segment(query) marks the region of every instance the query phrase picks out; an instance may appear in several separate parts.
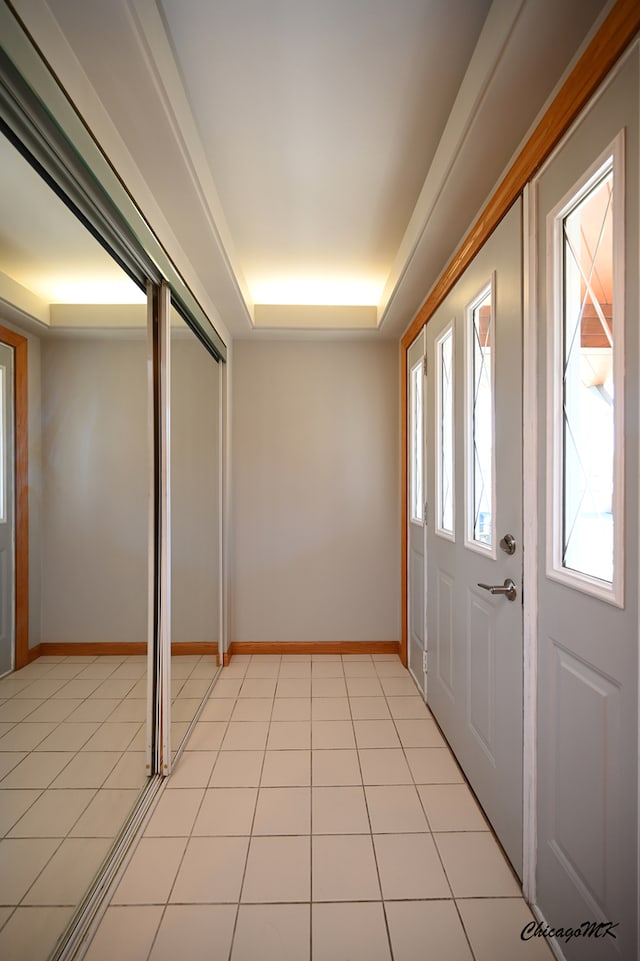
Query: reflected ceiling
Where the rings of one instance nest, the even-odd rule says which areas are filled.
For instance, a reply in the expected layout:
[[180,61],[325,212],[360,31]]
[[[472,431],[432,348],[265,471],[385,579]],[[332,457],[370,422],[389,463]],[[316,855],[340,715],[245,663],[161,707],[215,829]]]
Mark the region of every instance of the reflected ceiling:
[[[43,323],[53,326],[74,326],[98,323],[108,325],[110,314],[122,324],[123,312],[103,309],[97,312],[83,312],[73,308],[79,305],[98,305],[104,309],[109,305],[140,305],[146,303],[146,296],[111,257],[7,139],[0,135],[0,167],[2,174],[0,185],[0,298]],[[134,323],[145,322],[145,309],[131,314]]]

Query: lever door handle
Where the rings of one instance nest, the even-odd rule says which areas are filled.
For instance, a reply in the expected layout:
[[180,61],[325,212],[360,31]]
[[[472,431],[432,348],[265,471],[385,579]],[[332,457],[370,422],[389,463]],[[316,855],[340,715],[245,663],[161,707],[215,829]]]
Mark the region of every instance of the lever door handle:
[[477,586],[489,592],[493,595],[505,595],[509,601],[514,601],[517,596],[517,589],[515,583],[511,578],[506,578],[503,585],[490,585],[479,582]]

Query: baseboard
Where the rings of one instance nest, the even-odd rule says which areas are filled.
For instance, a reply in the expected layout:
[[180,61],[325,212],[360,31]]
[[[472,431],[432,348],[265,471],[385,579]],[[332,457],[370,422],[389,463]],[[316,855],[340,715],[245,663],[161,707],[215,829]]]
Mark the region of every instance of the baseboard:
[[[142,642],[119,642],[59,643],[49,643],[45,642],[29,650],[30,661],[42,655],[57,656],[71,656],[142,655],[147,654],[147,644]],[[218,646],[213,642],[174,642],[171,647],[171,652],[174,656],[197,655],[210,655],[217,654]]]
[[218,644],[215,642],[173,642],[171,646],[171,652],[173,656],[198,655],[218,655]]
[[400,655],[400,642],[394,641],[354,642],[232,642],[224,657],[225,667],[234,655],[273,654],[393,654]]
[[28,664],[37,659],[43,653],[41,649],[42,645],[39,644],[35,646],[27,649],[27,658],[26,663]]

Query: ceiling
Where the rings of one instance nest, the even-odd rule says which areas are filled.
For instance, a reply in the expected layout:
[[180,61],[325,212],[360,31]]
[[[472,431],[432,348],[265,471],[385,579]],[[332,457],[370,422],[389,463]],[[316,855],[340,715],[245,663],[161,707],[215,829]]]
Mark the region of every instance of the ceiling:
[[606,6],[601,0],[345,0],[109,0],[14,0],[15,8],[209,316],[225,338],[317,329],[400,337],[531,128]]

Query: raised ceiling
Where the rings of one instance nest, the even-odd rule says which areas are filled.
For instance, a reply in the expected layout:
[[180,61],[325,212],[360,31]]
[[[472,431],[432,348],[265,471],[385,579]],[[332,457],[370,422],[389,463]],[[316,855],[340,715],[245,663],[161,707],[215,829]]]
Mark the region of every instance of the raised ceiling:
[[601,0],[346,0],[90,0],[15,0],[15,7],[214,323],[228,336],[248,336],[252,331],[312,328],[367,331],[396,338],[405,329],[606,6]]
[[341,0],[288,0],[211,3],[162,0],[161,6],[181,76],[234,240],[245,279],[255,304],[378,306],[399,246],[488,11],[490,0],[368,0],[364,3]]

